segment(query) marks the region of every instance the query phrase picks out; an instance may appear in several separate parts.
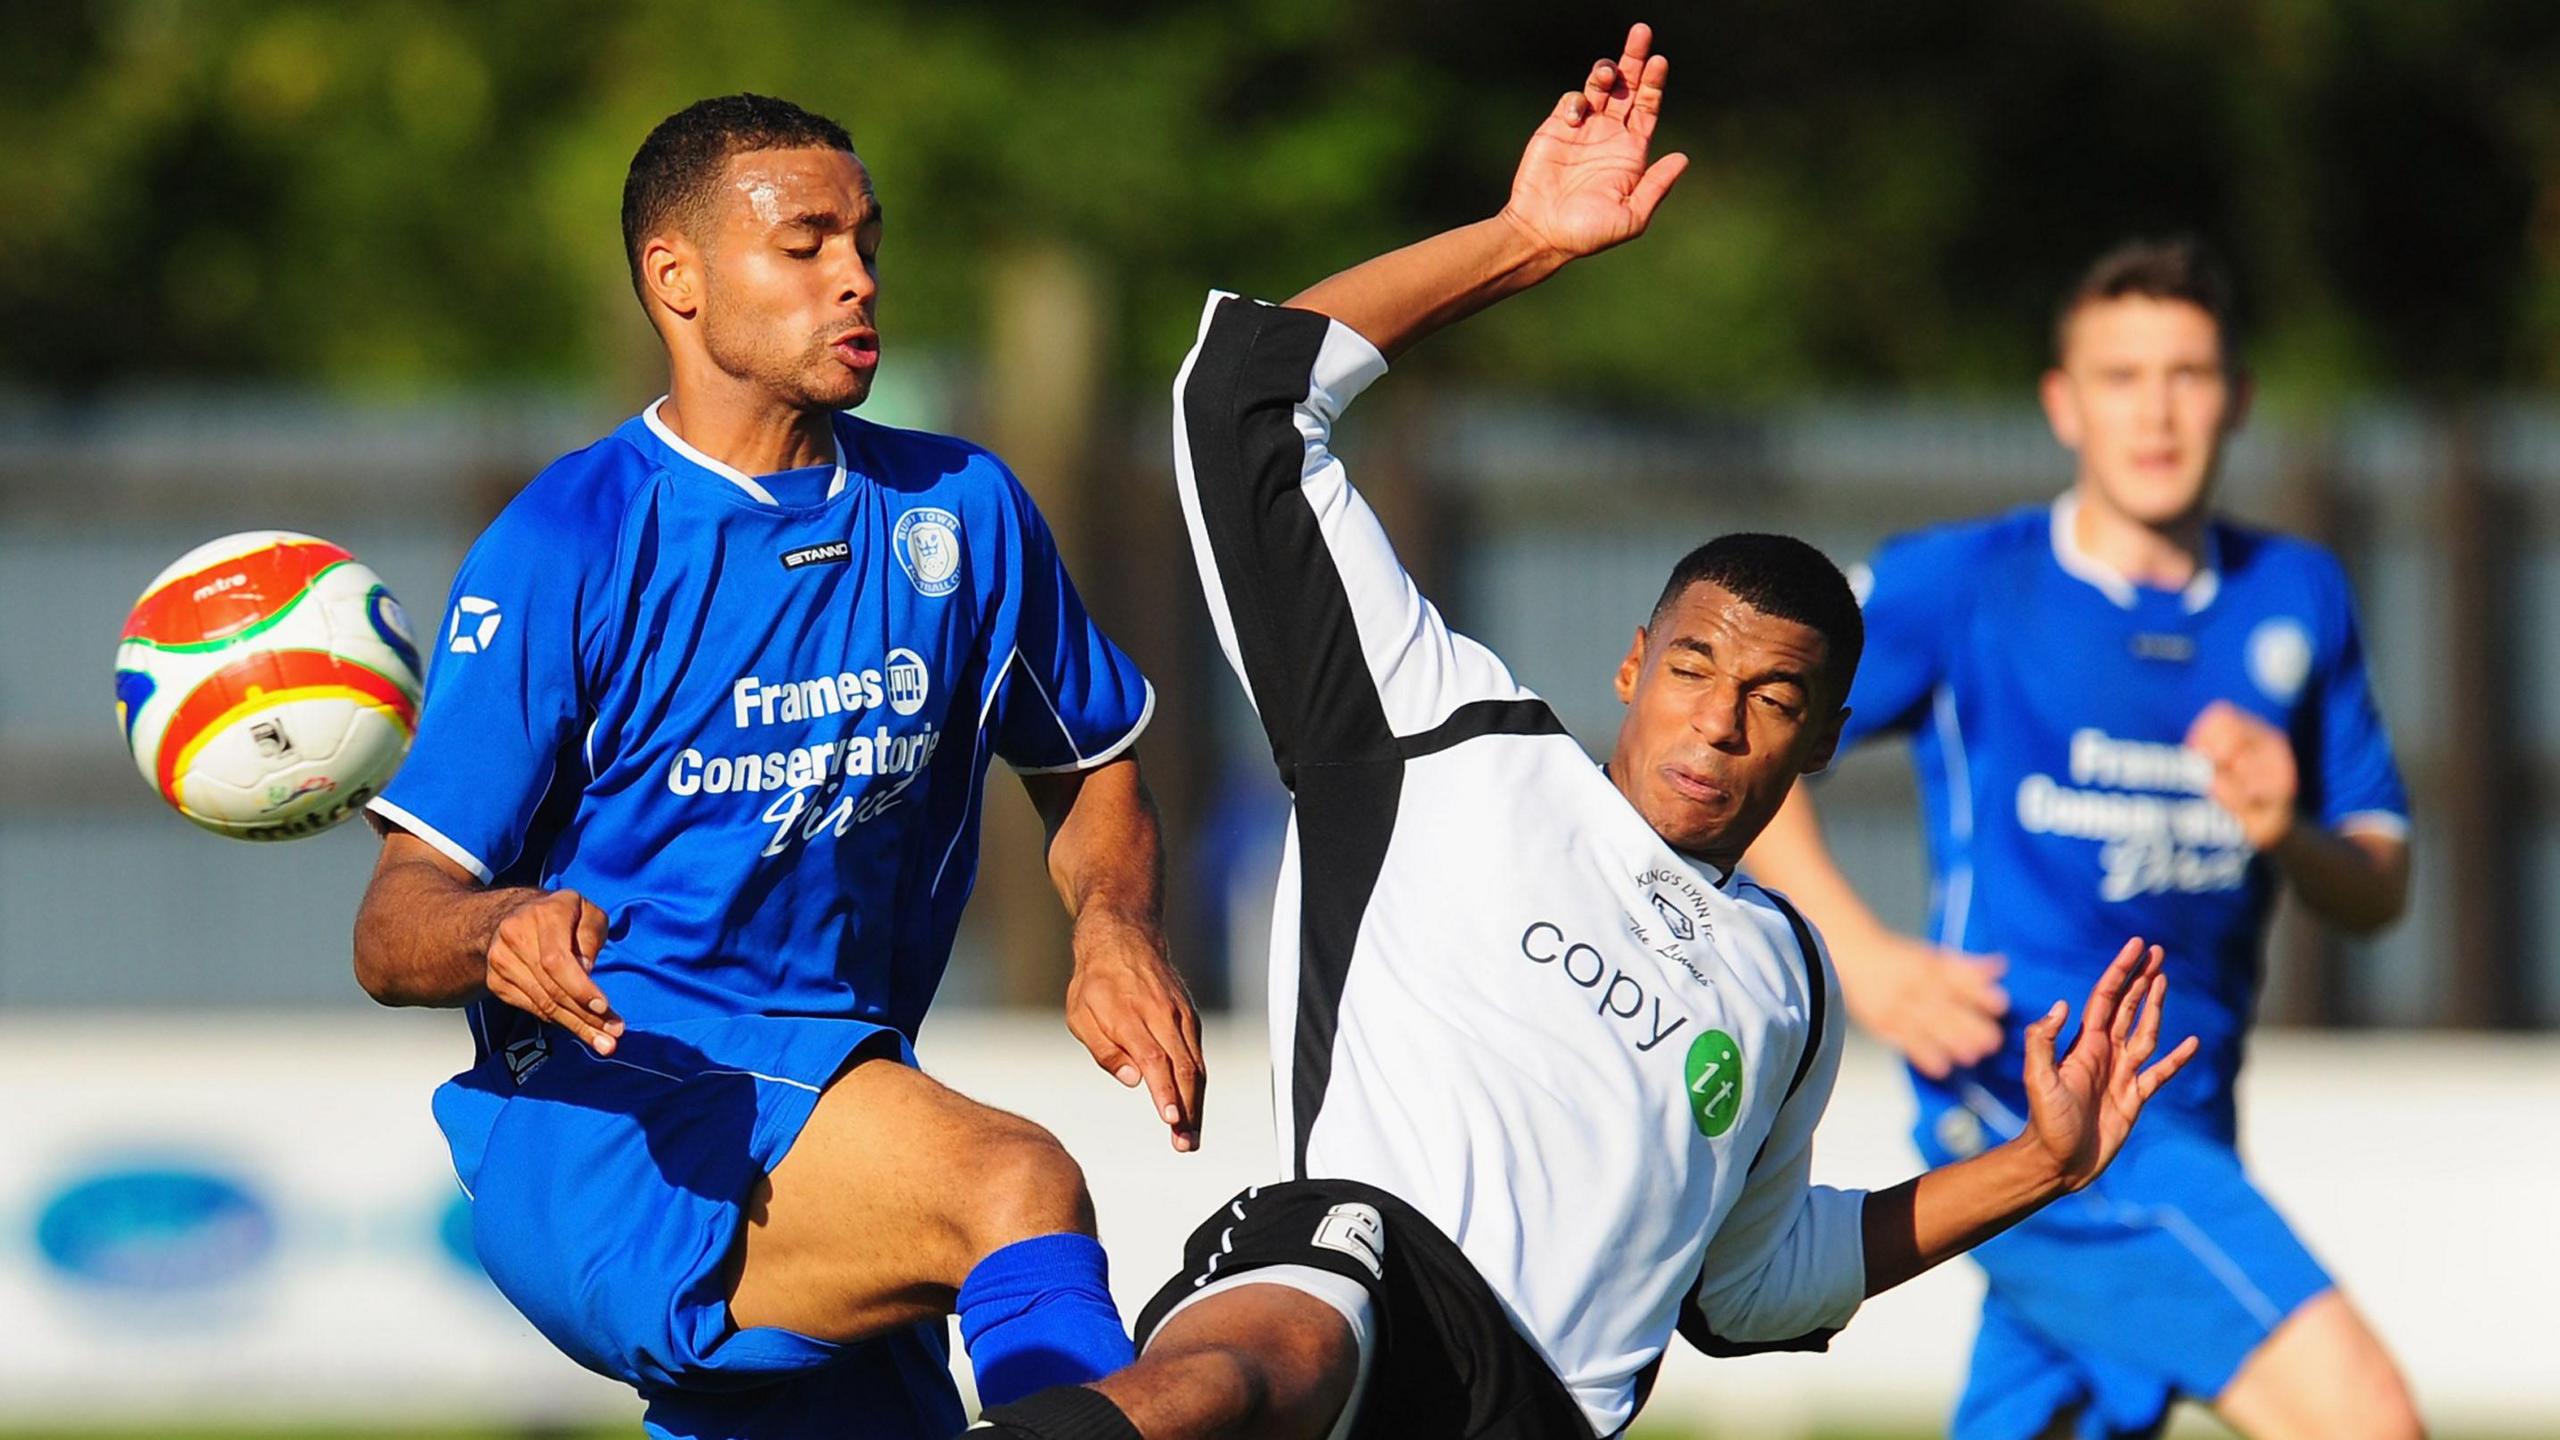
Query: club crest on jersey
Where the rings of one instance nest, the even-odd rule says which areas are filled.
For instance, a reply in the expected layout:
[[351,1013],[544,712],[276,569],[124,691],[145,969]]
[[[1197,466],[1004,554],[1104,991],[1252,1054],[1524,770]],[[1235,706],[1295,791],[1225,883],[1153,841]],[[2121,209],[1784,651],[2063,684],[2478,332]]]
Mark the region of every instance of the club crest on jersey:
[[958,516],[936,507],[921,507],[905,512],[894,525],[894,547],[899,562],[918,592],[930,598],[949,594],[958,587],[962,556]]
[[2246,660],[2251,679],[2270,700],[2287,705],[2299,695],[2312,663],[2312,644],[2303,626],[2291,618],[2278,617],[2263,621],[2252,631],[2247,645]]
[[1701,983],[1711,983],[1686,953],[1688,946],[1713,936],[1709,905],[1704,887],[1691,875],[1675,869],[1657,866],[1645,869],[1634,878],[1645,902],[1626,911],[1627,931],[1636,942],[1657,955],[1676,963]]

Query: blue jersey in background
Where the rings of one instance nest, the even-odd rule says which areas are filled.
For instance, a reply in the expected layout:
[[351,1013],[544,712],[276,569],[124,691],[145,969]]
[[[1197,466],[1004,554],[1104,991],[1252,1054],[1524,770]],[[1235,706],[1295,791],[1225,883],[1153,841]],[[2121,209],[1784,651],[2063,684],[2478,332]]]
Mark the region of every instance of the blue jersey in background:
[[2406,833],[2405,798],[2368,685],[2349,589],[2334,558],[2305,542],[2215,522],[2204,567],[2178,592],[2138,587],[2077,549],[2070,499],[1890,541],[1860,578],[1868,635],[1845,739],[1898,731],[1912,736],[1934,878],[1934,934],[1941,946],[2005,956],[2011,1002],[1999,1051],[1940,1082],[1919,1075],[1919,1149],[1936,1166],[2023,1128],[2022,1028],[2061,999],[2076,1008],[2127,936],[2163,945],[2170,982],[2163,1044],[2193,1032],[2200,1054],[2157,1095],[2107,1173],[1973,1251],[1989,1282],[1965,1387],[1949,1428],[1954,1440],[2032,1440],[2065,1414],[2082,1440],[2156,1435],[2177,1395],[2212,1400],[2283,1321],[2332,1282],[2247,1174],[2236,1149],[2233,1100],[2279,876],[2210,796],[2210,765],[2182,742],[2208,704],[2227,700],[2283,730],[2296,755],[2304,815],[2322,826]]
[[2164,947],[2171,985],[2163,1036],[2198,1035],[2200,1055],[2150,1107],[2168,1123],[2198,1123],[2225,1140],[2278,877],[2209,795],[2210,765],[2182,743],[2195,718],[2213,701],[2230,701],[2284,731],[2295,747],[2304,813],[2319,824],[2405,832],[2406,797],[2369,687],[2350,591],[2336,559],[2310,543],[2216,521],[2204,569],[2178,593],[2137,587],[2080,552],[2072,540],[2073,500],[1890,540],[1860,577],[1869,640],[1851,696],[1844,745],[1890,731],[1912,736],[1933,874],[1933,938],[1950,948],[2005,956],[2012,1003],[2000,1052],[1942,1084],[1915,1075],[1926,1103],[1955,1104],[1972,1085],[2022,1115],[2020,1034],[2057,999],[2077,1007],[2125,938],[2137,934]]

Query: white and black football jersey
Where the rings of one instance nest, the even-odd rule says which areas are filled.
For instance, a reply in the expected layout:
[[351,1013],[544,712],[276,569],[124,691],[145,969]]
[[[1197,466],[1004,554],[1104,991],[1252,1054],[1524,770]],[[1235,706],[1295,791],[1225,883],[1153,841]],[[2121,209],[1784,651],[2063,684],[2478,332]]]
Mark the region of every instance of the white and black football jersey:
[[1273,920],[1270,1017],[1284,1175],[1364,1181],[1400,1196],[1454,1240],[1603,1436],[1626,1425],[1675,1329],[1713,1349],[1816,1347],[1851,1316],[1864,1294],[1860,1193],[1810,1185],[1811,1134],[1832,1090],[1841,1039],[1826,958],[1810,929],[1777,896],[1672,849],[1540,701],[1486,648],[1451,631],[1416,587],[1330,445],[1334,421],[1387,364],[1364,336],[1322,315],[1213,294],[1176,386],[1175,468],[1215,630],[1252,700],[1294,805]]

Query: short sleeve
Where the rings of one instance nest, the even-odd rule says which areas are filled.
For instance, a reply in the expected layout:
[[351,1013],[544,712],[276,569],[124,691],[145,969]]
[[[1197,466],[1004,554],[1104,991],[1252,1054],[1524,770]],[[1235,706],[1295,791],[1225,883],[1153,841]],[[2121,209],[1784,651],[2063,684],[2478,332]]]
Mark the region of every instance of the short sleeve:
[[1861,604],[1867,638],[1849,699],[1851,713],[1841,736],[1844,748],[1883,733],[1908,733],[1925,717],[1933,693],[1947,676],[1952,638],[1961,633],[1962,605],[1972,589],[1964,572],[1976,547],[1966,531],[1938,530],[1887,540],[1867,564],[1854,568],[1850,577]]
[[2318,751],[2313,769],[2315,812],[2325,829],[2378,831],[2398,836],[2407,833],[2408,798],[2372,688],[2351,592],[2342,573],[2330,560],[2331,594],[2327,617],[2326,658],[2312,701]]
[[989,722],[996,752],[1020,774],[1084,771],[1117,758],[1134,743],[1152,716],[1154,692],[1134,662],[1092,621],[1065,567],[1048,526],[1027,495],[1008,479],[1016,526],[1011,593],[1013,649]]
[[517,863],[564,749],[572,744],[590,707],[581,644],[596,619],[587,570],[577,558],[608,546],[611,537],[581,534],[569,517],[548,513],[530,490],[504,511],[472,547],[453,585],[441,626],[424,640],[432,656],[417,737],[400,773],[369,808],[490,883]]

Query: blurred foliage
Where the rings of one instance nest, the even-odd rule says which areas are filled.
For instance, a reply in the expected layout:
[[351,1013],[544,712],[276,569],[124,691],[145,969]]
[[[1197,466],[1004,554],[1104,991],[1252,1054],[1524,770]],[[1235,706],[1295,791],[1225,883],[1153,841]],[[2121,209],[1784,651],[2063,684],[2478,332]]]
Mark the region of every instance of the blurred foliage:
[[[625,282],[615,208],[628,155],[654,121],[698,96],[745,88],[791,96],[849,124],[891,213],[884,318],[893,345],[968,346],[982,330],[986,266],[1009,249],[1064,249],[1092,265],[1119,307],[1114,362],[1130,383],[1160,384],[1210,284],[1282,296],[1343,262],[1497,206],[1527,127],[1620,33],[1616,15],[1518,0],[1230,0],[1217,6],[880,0],[570,0],[493,4],[101,0],[15,7],[0,59],[0,382],[73,394],[124,381],[278,380],[374,394],[494,383],[643,384],[653,351]],[[2041,358],[2049,297],[2089,255],[2124,233],[2198,228],[2234,251],[2258,320],[2255,355],[2281,391],[2317,398],[2385,384],[2431,391],[2560,383],[2560,8],[2542,0],[1833,0],[1650,7],[1676,70],[1663,139],[1699,162],[1647,240],[1495,315],[1429,363],[1492,381],[1600,394],[1752,400],[1819,387],[1994,388],[2010,394]]]

